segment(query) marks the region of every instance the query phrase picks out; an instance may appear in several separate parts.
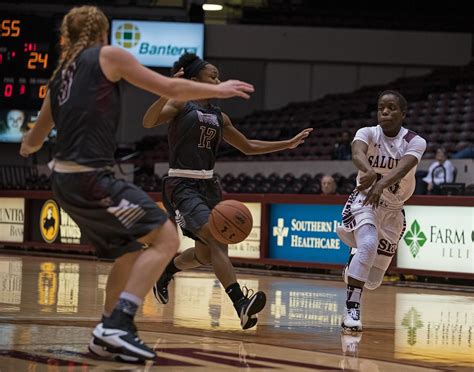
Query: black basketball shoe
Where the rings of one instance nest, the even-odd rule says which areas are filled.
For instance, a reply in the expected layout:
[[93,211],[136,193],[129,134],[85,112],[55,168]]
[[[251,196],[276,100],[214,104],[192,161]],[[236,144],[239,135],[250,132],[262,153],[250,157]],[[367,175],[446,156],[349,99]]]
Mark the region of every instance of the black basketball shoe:
[[241,289],[246,291],[243,298],[233,305],[236,309],[241,321],[241,326],[243,330],[251,328],[257,324],[258,320],[257,314],[263,309],[266,303],[266,296],[264,292],[260,291],[253,293],[253,290],[249,290],[245,286]]
[[[121,348],[114,348],[102,346],[100,341],[93,335],[88,346],[88,349],[90,353],[97,357],[114,360],[120,362],[124,362],[133,363],[142,362],[138,358],[123,354]],[[101,322],[102,324],[107,317],[102,316]],[[136,334],[136,328],[135,331]]]
[[153,292],[155,297],[158,301],[159,302],[163,304],[167,304],[169,300],[168,286],[173,276],[174,275],[170,274],[165,270],[153,287]]
[[156,358],[156,353],[146,345],[143,342],[138,336],[136,327],[131,316],[117,309],[115,309],[109,318],[105,318],[103,322],[97,325],[92,334],[94,337],[93,343],[98,346],[102,346],[116,353],[118,352],[121,354],[135,358],[142,361],[154,359]]
[[139,358],[130,356],[123,353],[121,347],[115,348],[103,346],[101,345],[101,341],[94,336],[93,336],[88,346],[88,349],[90,353],[97,357],[114,360],[119,362],[136,363],[143,362]]

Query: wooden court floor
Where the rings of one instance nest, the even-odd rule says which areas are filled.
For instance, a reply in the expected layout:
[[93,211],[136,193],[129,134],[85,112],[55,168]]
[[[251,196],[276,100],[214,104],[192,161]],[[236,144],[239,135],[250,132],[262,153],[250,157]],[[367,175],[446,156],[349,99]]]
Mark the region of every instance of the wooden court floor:
[[242,331],[231,302],[210,271],[194,271],[178,274],[170,286],[170,302],[166,305],[158,304],[150,293],[138,314],[137,321],[142,339],[157,350],[158,359],[145,365],[122,364],[93,358],[87,351],[91,331],[99,319],[104,301],[104,290],[110,264],[98,261],[63,258],[20,256],[2,254],[0,258],[0,371],[123,371],[316,371],[359,370],[372,372],[447,370],[474,371],[474,290],[436,290],[423,287],[406,287],[385,285],[373,292],[365,291],[362,311],[364,331],[361,337],[340,335],[340,325],[345,298],[345,287],[339,279],[323,280],[291,273],[282,274],[260,271],[241,271],[238,280],[252,289],[266,291],[267,303],[254,330]]

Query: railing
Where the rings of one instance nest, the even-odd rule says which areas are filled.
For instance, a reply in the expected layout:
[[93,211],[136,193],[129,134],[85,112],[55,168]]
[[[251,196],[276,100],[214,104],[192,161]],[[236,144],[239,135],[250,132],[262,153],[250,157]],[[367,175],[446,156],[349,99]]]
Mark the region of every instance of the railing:
[[[329,269],[341,269],[348,258],[348,247],[341,242],[335,232],[347,195],[323,196],[319,195],[257,194],[224,194],[224,199],[235,199],[246,203],[254,216],[254,227],[247,241],[229,247],[229,252],[235,263],[269,266]],[[442,196],[413,196],[405,205],[407,228],[400,242],[390,270],[394,272],[432,276],[474,279],[474,197]],[[22,247],[31,250],[45,250],[88,255],[94,258],[94,248],[85,240],[77,227],[60,208],[56,212],[59,220],[56,235],[46,236],[42,234],[40,221],[44,218],[44,204],[54,196],[48,191],[30,191],[4,190],[0,193],[0,247]],[[182,249],[192,246],[193,242],[186,238],[182,239]],[[159,204],[161,193],[149,193]]]

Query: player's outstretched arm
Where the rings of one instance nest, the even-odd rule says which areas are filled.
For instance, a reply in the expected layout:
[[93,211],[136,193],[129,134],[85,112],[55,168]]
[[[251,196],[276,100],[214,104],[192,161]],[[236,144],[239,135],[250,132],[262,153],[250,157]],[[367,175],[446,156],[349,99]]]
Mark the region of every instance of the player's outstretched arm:
[[229,117],[223,113],[224,121],[224,140],[247,155],[253,155],[270,153],[288,149],[292,149],[302,144],[313,130],[313,128],[307,128],[302,131],[291,139],[280,141],[270,141],[252,140],[247,138],[239,131],[234,127]]
[[240,97],[248,99],[250,94],[254,91],[253,85],[237,80],[230,80],[217,85],[211,84],[200,83],[184,79],[175,79],[166,77],[143,66],[128,52],[117,47],[107,46],[102,48],[100,55],[100,64],[103,71],[107,78],[112,81],[118,81],[123,79],[140,88],[160,96],[164,96],[170,98],[180,101],[185,101],[193,99],[223,98]]
[[29,155],[38,151],[42,146],[46,138],[50,132],[54,125],[52,114],[49,90],[43,102],[37,121],[33,127],[33,128],[28,131],[23,138],[22,143],[20,149],[20,155],[24,157],[28,157]]

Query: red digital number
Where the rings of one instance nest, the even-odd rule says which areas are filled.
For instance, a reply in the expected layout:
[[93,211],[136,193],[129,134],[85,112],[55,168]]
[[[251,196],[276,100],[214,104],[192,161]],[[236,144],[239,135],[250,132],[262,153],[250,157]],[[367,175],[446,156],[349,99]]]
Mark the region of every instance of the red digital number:
[[37,49],[37,44],[35,43],[25,43],[24,46],[24,52],[36,51]]
[[13,92],[13,85],[11,84],[5,84],[4,92],[4,96],[7,97],[11,97]]
[[24,95],[26,90],[26,87],[23,83],[20,87],[19,95],[20,93],[20,95]]

